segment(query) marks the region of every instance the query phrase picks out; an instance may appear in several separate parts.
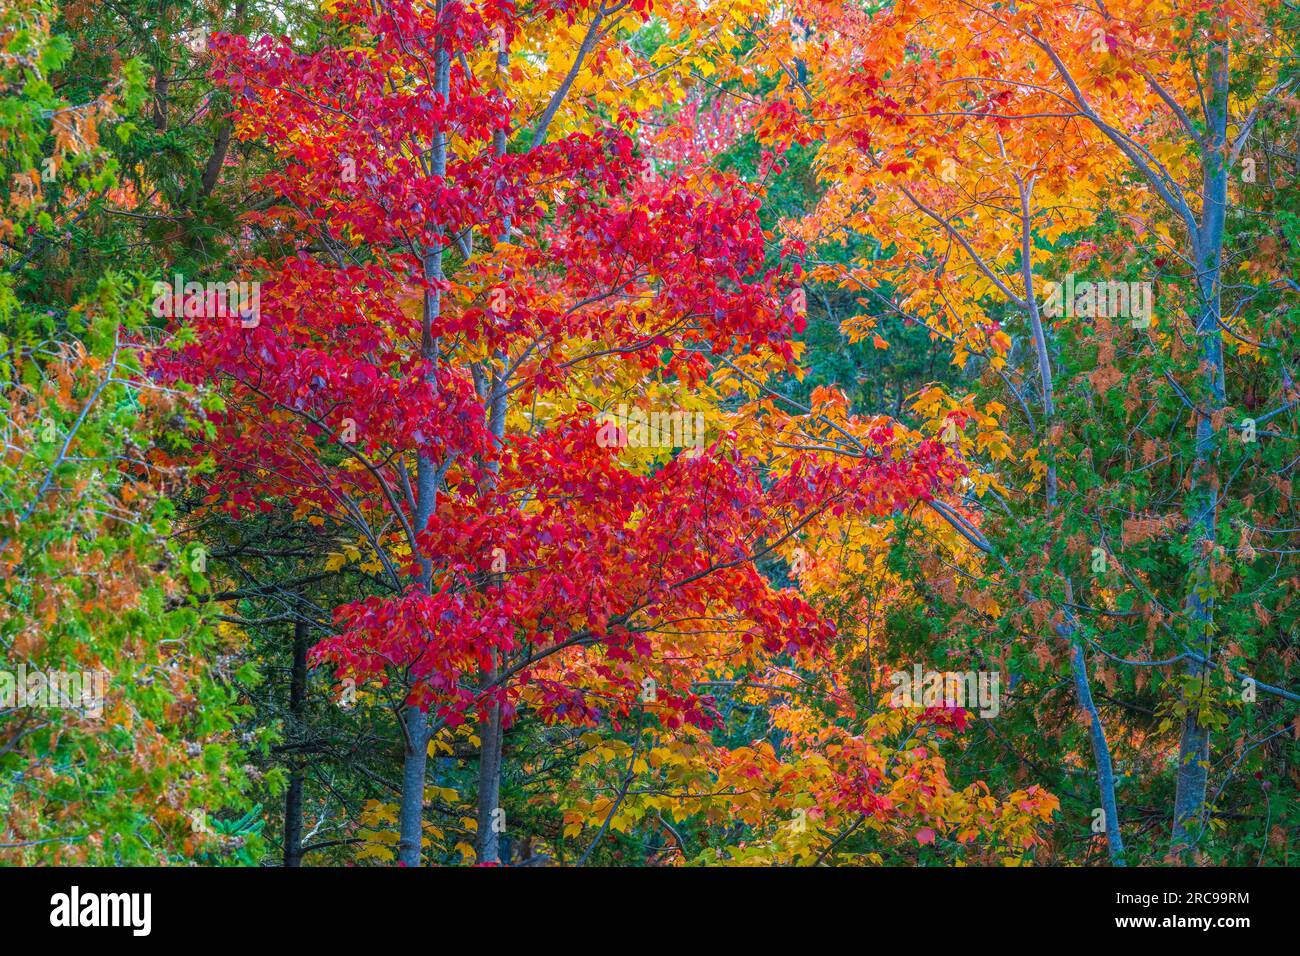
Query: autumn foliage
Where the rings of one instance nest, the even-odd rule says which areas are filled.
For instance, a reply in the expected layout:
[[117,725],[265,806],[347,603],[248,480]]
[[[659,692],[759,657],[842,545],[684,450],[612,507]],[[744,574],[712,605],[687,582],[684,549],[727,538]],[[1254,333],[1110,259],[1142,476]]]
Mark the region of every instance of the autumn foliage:
[[[118,688],[102,725],[69,718],[34,731],[21,709],[0,709],[1,809],[22,859],[377,864],[968,865],[1280,862],[1295,832],[1295,765],[1294,537],[1296,64],[1285,37],[1297,18],[1285,4],[840,3],[665,0],[327,0],[318,11],[179,4],[156,30],[107,5],[68,5],[76,62],[41,13],[41,49],[2,62],[17,120],[0,117],[7,182],[0,211],[5,427],[1,639],[15,665],[104,664],[122,684],[149,670],[167,689]],[[81,96],[76,103],[15,79],[29,59]],[[144,815],[166,835],[160,845],[132,842]],[[78,799],[108,782],[135,797]],[[46,150],[76,170],[41,176]]]

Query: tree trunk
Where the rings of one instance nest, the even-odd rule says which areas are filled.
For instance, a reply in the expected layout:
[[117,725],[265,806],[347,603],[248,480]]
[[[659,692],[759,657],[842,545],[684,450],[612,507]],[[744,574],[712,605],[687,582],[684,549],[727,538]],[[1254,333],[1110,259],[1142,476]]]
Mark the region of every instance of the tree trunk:
[[[483,676],[484,687],[494,689],[486,720],[480,730],[480,757],[476,846],[476,858],[479,863],[500,863],[500,845],[506,822],[500,813],[500,783],[502,771],[503,734],[501,705],[494,688],[501,667],[497,652],[492,652],[492,665]],[[498,354],[501,373],[491,375],[488,408],[488,425],[499,449],[503,444],[507,403],[504,372],[508,364],[505,354]],[[490,468],[489,487],[494,484],[497,467],[495,461]]]
[[1071,650],[1071,663],[1077,698],[1081,706],[1089,714],[1089,728],[1095,763],[1110,860],[1113,866],[1125,866],[1125,852],[1119,825],[1119,816],[1112,760],[1108,742],[1099,713],[1092,696],[1085,657],[1081,641],[1074,637]]
[[477,863],[500,863],[500,838],[505,826],[505,821],[499,813],[503,739],[500,704],[494,700],[489,707],[487,719],[480,728],[480,762],[479,771],[477,828],[475,846]]
[[[475,849],[477,863],[500,863],[501,834],[507,825],[504,817],[497,812],[500,808],[500,783],[502,771],[503,729],[500,702],[494,698],[488,707],[487,717],[480,729],[480,752],[477,823]],[[508,397],[505,378],[509,356],[499,350],[495,356],[501,371],[486,375],[487,389],[486,399],[489,431],[494,436],[498,449],[503,445]],[[509,65],[508,47],[503,37],[497,48],[496,68],[503,88]],[[497,680],[500,663],[494,651],[493,666],[483,674],[483,685],[490,688]],[[498,157],[505,155],[508,146],[504,129],[494,132],[494,151]],[[494,461],[489,467],[488,489],[494,484],[498,466]],[[509,241],[510,220],[507,216],[499,241]],[[537,136],[544,137],[546,124],[550,121],[545,119]],[[535,135],[533,147],[540,141]]]
[[[1072,670],[1078,704],[1089,716],[1089,726],[1101,808],[1104,815],[1109,857],[1113,866],[1124,866],[1125,862],[1111,754],[1099,711],[1092,697],[1085,654],[1074,624],[1068,618],[1058,629],[1058,634],[1070,644]],[[1018,181],[1022,219],[1022,276],[1025,302],[1034,342],[1041,383],[1044,434],[1048,445],[1048,468],[1045,485],[1045,513],[1050,516],[1057,506],[1057,477],[1052,429],[1055,412],[1053,377],[1046,335],[1037,301],[1032,269],[1030,194],[1033,183]],[[1068,573],[1065,578],[1067,601],[1074,602],[1073,589]]]
[[406,743],[399,817],[399,831],[400,837],[398,859],[399,864],[407,866],[419,866],[421,862],[425,771],[427,760],[427,741],[428,713],[415,706],[407,706],[405,713],[405,735]]
[[1216,537],[1216,501],[1218,492],[1214,466],[1220,423],[1225,403],[1224,369],[1220,323],[1220,275],[1227,200],[1226,133],[1228,100],[1226,47],[1218,46],[1210,54],[1208,64],[1212,87],[1203,159],[1202,218],[1194,243],[1198,288],[1197,340],[1199,364],[1203,374],[1196,420],[1195,455],[1187,504],[1193,547],[1187,602],[1191,648],[1202,660],[1188,659],[1185,673],[1191,679],[1183,695],[1184,714],[1179,749],[1171,853],[1184,862],[1190,862],[1201,830],[1208,780],[1209,730],[1199,719],[1199,706],[1205,690],[1203,681],[1209,671],[1213,648],[1213,598],[1201,591],[1210,586],[1210,574]]
[[[292,763],[285,807],[283,866],[288,867],[300,867],[302,855],[302,818],[304,769],[299,758]],[[294,638],[289,707],[291,719],[291,733],[294,738],[301,739],[303,732],[303,718],[306,700],[307,656],[307,624],[298,620],[294,626]]]
[[[407,705],[404,710],[405,756],[399,814],[400,838],[398,860],[401,865],[419,866],[421,858],[425,773],[429,732],[428,714],[418,706]],[[417,534],[425,529],[435,510],[442,473],[433,457],[423,452],[417,456],[415,528]],[[439,359],[439,347],[433,328],[441,307],[440,293],[436,288],[424,292],[420,355],[429,364],[425,379],[437,389],[436,366]],[[444,130],[434,135],[426,170],[431,178],[442,178],[446,174],[447,138]],[[450,85],[450,53],[440,40],[435,55],[435,93],[446,101]],[[425,279],[435,282],[443,278],[443,249],[440,234],[433,245],[425,248],[422,259]],[[419,554],[417,558],[418,570],[417,585],[427,594],[431,586],[433,566],[431,556]]]

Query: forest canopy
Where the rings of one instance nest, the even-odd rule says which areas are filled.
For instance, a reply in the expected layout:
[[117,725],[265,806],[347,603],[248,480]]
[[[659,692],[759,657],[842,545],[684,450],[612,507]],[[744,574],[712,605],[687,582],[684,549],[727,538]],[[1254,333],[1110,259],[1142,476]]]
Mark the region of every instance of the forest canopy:
[[1300,838],[1300,514],[1295,497],[1300,353],[1300,10],[1286,0],[1036,0],[9,0],[0,6],[0,865],[447,866],[1288,866]]

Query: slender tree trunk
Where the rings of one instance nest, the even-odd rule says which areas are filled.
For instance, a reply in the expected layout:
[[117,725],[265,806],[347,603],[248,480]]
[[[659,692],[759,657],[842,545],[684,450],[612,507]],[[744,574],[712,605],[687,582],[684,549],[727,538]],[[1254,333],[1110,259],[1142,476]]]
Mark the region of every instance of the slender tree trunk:
[[229,148],[233,128],[231,122],[225,120],[220,127],[212,151],[200,180],[200,193],[205,198],[211,194],[217,185]]
[[1099,712],[1092,696],[1083,646],[1077,637],[1071,636],[1071,664],[1077,699],[1089,716],[1089,730],[1097,776],[1110,860],[1113,866],[1125,866],[1125,851],[1119,824],[1119,814],[1115,791],[1115,782],[1111,753]]
[[[480,729],[480,753],[477,822],[475,849],[477,863],[500,863],[500,839],[507,823],[500,811],[500,784],[503,766],[503,732],[501,706],[495,695],[487,707],[487,717]],[[488,392],[486,396],[488,427],[499,448],[503,445],[508,398],[505,376],[510,357],[503,352],[498,352],[495,357],[501,371],[486,376]],[[497,49],[496,64],[498,76],[503,88],[508,75],[509,59],[508,45],[502,35]],[[493,651],[492,667],[483,674],[483,686],[492,686],[498,678],[500,661]],[[494,133],[494,151],[498,157],[505,155],[507,148],[506,132],[502,128]],[[510,221],[507,217],[499,240],[505,242],[509,240]],[[550,120],[545,120],[537,136],[545,137],[545,124]],[[488,469],[494,477],[498,467],[495,462]],[[535,137],[533,146],[540,140]]]
[[405,711],[405,755],[403,769],[401,799],[399,813],[399,832],[400,836],[398,862],[406,866],[420,866],[421,860],[425,772],[427,761],[427,737],[428,713],[418,707],[407,707]]
[[155,130],[159,132],[165,132],[168,124],[168,109],[170,81],[165,72],[169,64],[164,60],[155,65],[156,71],[154,89],[154,106],[152,119]]
[[[233,128],[233,122],[227,119],[222,121],[212,151],[204,169],[200,182],[200,194],[205,198],[211,195],[217,184],[229,150]],[[246,11],[246,0],[240,0],[234,8],[233,17],[236,28],[242,25]]]
[[[1099,796],[1104,817],[1109,857],[1113,866],[1125,866],[1125,853],[1120,829],[1112,758],[1099,711],[1092,696],[1083,647],[1074,622],[1068,617],[1057,632],[1071,646],[1071,663],[1077,702],[1089,716],[1090,738],[1093,750]],[[1033,179],[1028,182],[1018,181],[1022,216],[1022,274],[1025,301],[1034,342],[1041,383],[1044,432],[1048,445],[1048,468],[1045,485],[1045,512],[1050,515],[1057,505],[1057,477],[1052,430],[1055,414],[1053,377],[1046,335],[1037,301],[1032,269],[1030,197]],[[1073,589],[1067,574],[1065,584],[1068,601],[1073,602]]]
[[[478,790],[478,809],[475,847],[477,863],[500,863],[500,837],[506,822],[499,813],[503,739],[500,703],[494,700],[489,706],[487,718],[480,727],[480,756]],[[495,667],[488,675],[490,679],[495,679]]]
[[291,868],[301,866],[302,853],[301,848],[303,776],[301,769],[296,766],[291,773],[286,794],[284,831],[284,845],[283,866]]
[[[286,796],[285,809],[283,866],[288,867],[300,867],[302,854],[302,821],[304,769],[298,758],[294,757]],[[299,621],[294,624],[294,638],[289,707],[291,718],[292,735],[301,740],[306,697],[308,635],[306,622]]]
[[[503,734],[501,704],[494,693],[487,707],[487,718],[480,729],[480,756],[476,845],[476,858],[479,863],[500,863],[500,837],[505,827],[505,819],[499,814],[502,767]],[[504,371],[507,366],[507,356],[501,353],[497,356],[502,372],[489,377],[488,426],[499,447],[503,444],[507,404]],[[483,675],[484,687],[492,687],[497,681],[501,662],[496,651],[492,652],[492,666]],[[495,464],[491,472],[495,476]]]
[[[429,729],[428,713],[417,706],[407,705],[404,710],[405,753],[399,815],[400,836],[398,862],[407,866],[419,866],[421,861],[425,775]],[[442,472],[433,457],[423,452],[417,456],[415,530],[422,533],[434,513]],[[428,363],[427,380],[436,388],[436,366],[439,359],[439,347],[433,330],[441,308],[440,292],[435,288],[424,293],[422,316],[421,357]],[[427,280],[436,281],[443,279],[443,238],[440,234],[422,254],[423,273]],[[442,178],[446,174],[447,140],[445,130],[435,134],[426,170],[431,177]],[[440,42],[435,54],[435,93],[446,101],[450,83],[450,53]],[[432,583],[433,564],[430,555],[417,555],[419,587],[427,593]]]
[[[1189,574],[1187,604],[1191,650],[1208,663],[1213,653],[1213,598],[1202,590],[1208,588],[1216,538],[1217,485],[1214,464],[1225,401],[1225,389],[1220,310],[1222,244],[1227,202],[1226,132],[1228,100],[1226,47],[1219,45],[1210,53],[1208,65],[1212,91],[1203,156],[1202,220],[1194,242],[1198,298],[1197,334],[1199,363],[1203,376],[1196,416],[1195,455],[1187,504],[1193,547],[1192,567]],[[1209,729],[1200,720],[1199,708],[1205,690],[1203,682],[1212,665],[1188,658],[1185,674],[1190,678],[1183,695],[1184,715],[1181,732],[1170,852],[1184,862],[1191,862],[1205,809],[1209,754]]]

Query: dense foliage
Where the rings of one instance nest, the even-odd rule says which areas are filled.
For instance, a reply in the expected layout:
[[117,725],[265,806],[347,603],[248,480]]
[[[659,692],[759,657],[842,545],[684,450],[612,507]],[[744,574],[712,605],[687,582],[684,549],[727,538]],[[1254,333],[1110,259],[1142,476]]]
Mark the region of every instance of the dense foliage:
[[[574,0],[0,1],[0,410],[0,645],[12,695],[0,698],[0,862],[303,864],[950,865],[1288,864],[1300,827],[1296,468],[1300,132],[1295,9],[1284,2],[1063,2]],[[42,705],[16,693],[26,674],[83,676],[102,696]]]

